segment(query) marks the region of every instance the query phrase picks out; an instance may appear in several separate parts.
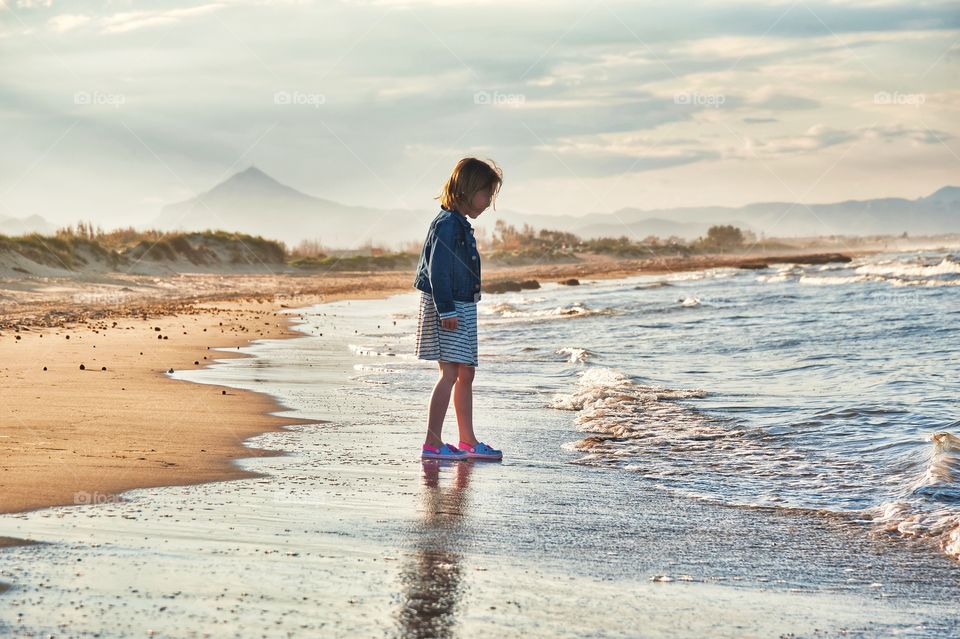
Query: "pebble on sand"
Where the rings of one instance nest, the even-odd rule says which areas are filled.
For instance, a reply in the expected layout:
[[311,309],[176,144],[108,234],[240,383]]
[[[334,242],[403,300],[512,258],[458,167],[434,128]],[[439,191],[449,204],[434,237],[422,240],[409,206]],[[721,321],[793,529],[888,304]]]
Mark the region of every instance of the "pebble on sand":
[[81,371],[82,370],[85,370],[85,365],[81,363],[79,367]]

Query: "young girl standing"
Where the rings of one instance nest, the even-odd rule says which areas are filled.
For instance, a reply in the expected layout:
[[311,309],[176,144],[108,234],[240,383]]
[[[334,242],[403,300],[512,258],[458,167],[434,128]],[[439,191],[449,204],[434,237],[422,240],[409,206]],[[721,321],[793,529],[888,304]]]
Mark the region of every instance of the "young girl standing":
[[[418,264],[414,285],[421,293],[416,345],[416,354],[420,359],[438,361],[439,376],[429,403],[426,438],[421,456],[426,459],[502,459],[502,452],[477,440],[473,427],[472,384],[477,364],[477,319],[476,304],[480,299],[480,258],[469,219],[476,219],[494,201],[502,183],[502,170],[493,162],[464,157],[454,168],[439,197],[441,209],[430,225]],[[459,444],[455,446],[442,442],[441,431],[452,393],[459,429]]]

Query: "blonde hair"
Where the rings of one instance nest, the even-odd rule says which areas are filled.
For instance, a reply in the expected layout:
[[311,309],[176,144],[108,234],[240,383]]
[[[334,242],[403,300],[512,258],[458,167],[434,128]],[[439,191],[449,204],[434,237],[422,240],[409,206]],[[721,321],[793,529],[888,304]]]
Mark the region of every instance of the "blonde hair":
[[492,189],[491,204],[494,204],[496,196],[502,184],[502,171],[493,160],[481,160],[471,157],[459,160],[440,193],[435,199],[439,199],[442,206],[450,210],[459,210],[464,205],[469,206],[474,195],[478,192],[488,189]]

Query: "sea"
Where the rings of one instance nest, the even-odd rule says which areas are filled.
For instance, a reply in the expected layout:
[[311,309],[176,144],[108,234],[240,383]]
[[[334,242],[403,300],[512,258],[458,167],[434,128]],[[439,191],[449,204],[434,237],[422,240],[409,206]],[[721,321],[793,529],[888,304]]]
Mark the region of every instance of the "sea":
[[[783,263],[761,270],[725,268],[583,282],[578,287],[546,282],[539,290],[484,297],[479,306],[480,380],[476,403],[520,401],[531,394],[542,399],[543,411],[563,411],[568,415],[570,463],[607,468],[636,475],[657,489],[735,507],[794,509],[843,516],[862,523],[864,530],[905,539],[924,539],[949,556],[960,561],[960,255],[949,250],[862,256],[850,262],[813,265]],[[353,345],[359,376],[389,393],[407,394],[430,386],[432,373],[412,356],[413,337],[365,335]],[[409,310],[393,314],[411,326],[415,318]]]

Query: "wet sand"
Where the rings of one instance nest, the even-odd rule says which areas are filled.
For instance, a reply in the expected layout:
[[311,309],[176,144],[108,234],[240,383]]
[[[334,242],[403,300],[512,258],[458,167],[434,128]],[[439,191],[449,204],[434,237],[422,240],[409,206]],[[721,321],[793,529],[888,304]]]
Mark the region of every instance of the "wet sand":
[[[639,475],[569,464],[577,455],[561,448],[572,437],[569,413],[543,411],[542,397],[477,402],[486,435],[512,453],[503,463],[423,464],[415,460],[415,446],[422,434],[422,405],[428,389],[399,401],[355,376],[354,333],[401,336],[410,326],[382,327],[383,309],[364,312],[354,302],[346,319],[343,306],[317,308],[307,339],[257,343],[248,349],[253,356],[175,375],[207,389],[225,385],[270,392],[298,424],[251,439],[251,446],[288,452],[288,456],[241,459],[236,463],[256,477],[229,482],[132,491],[120,502],[38,511],[0,518],[0,534],[33,538],[54,543],[8,549],[0,580],[15,583],[0,614],[0,629],[16,632],[141,636],[152,630],[164,636],[248,636],[254,627],[258,636],[584,636],[705,636],[728,637],[809,636],[952,636],[960,627],[955,601],[960,582],[955,564],[924,547],[868,536],[844,522],[795,512],[721,507],[651,489]],[[478,375],[478,399],[488,381]]]

